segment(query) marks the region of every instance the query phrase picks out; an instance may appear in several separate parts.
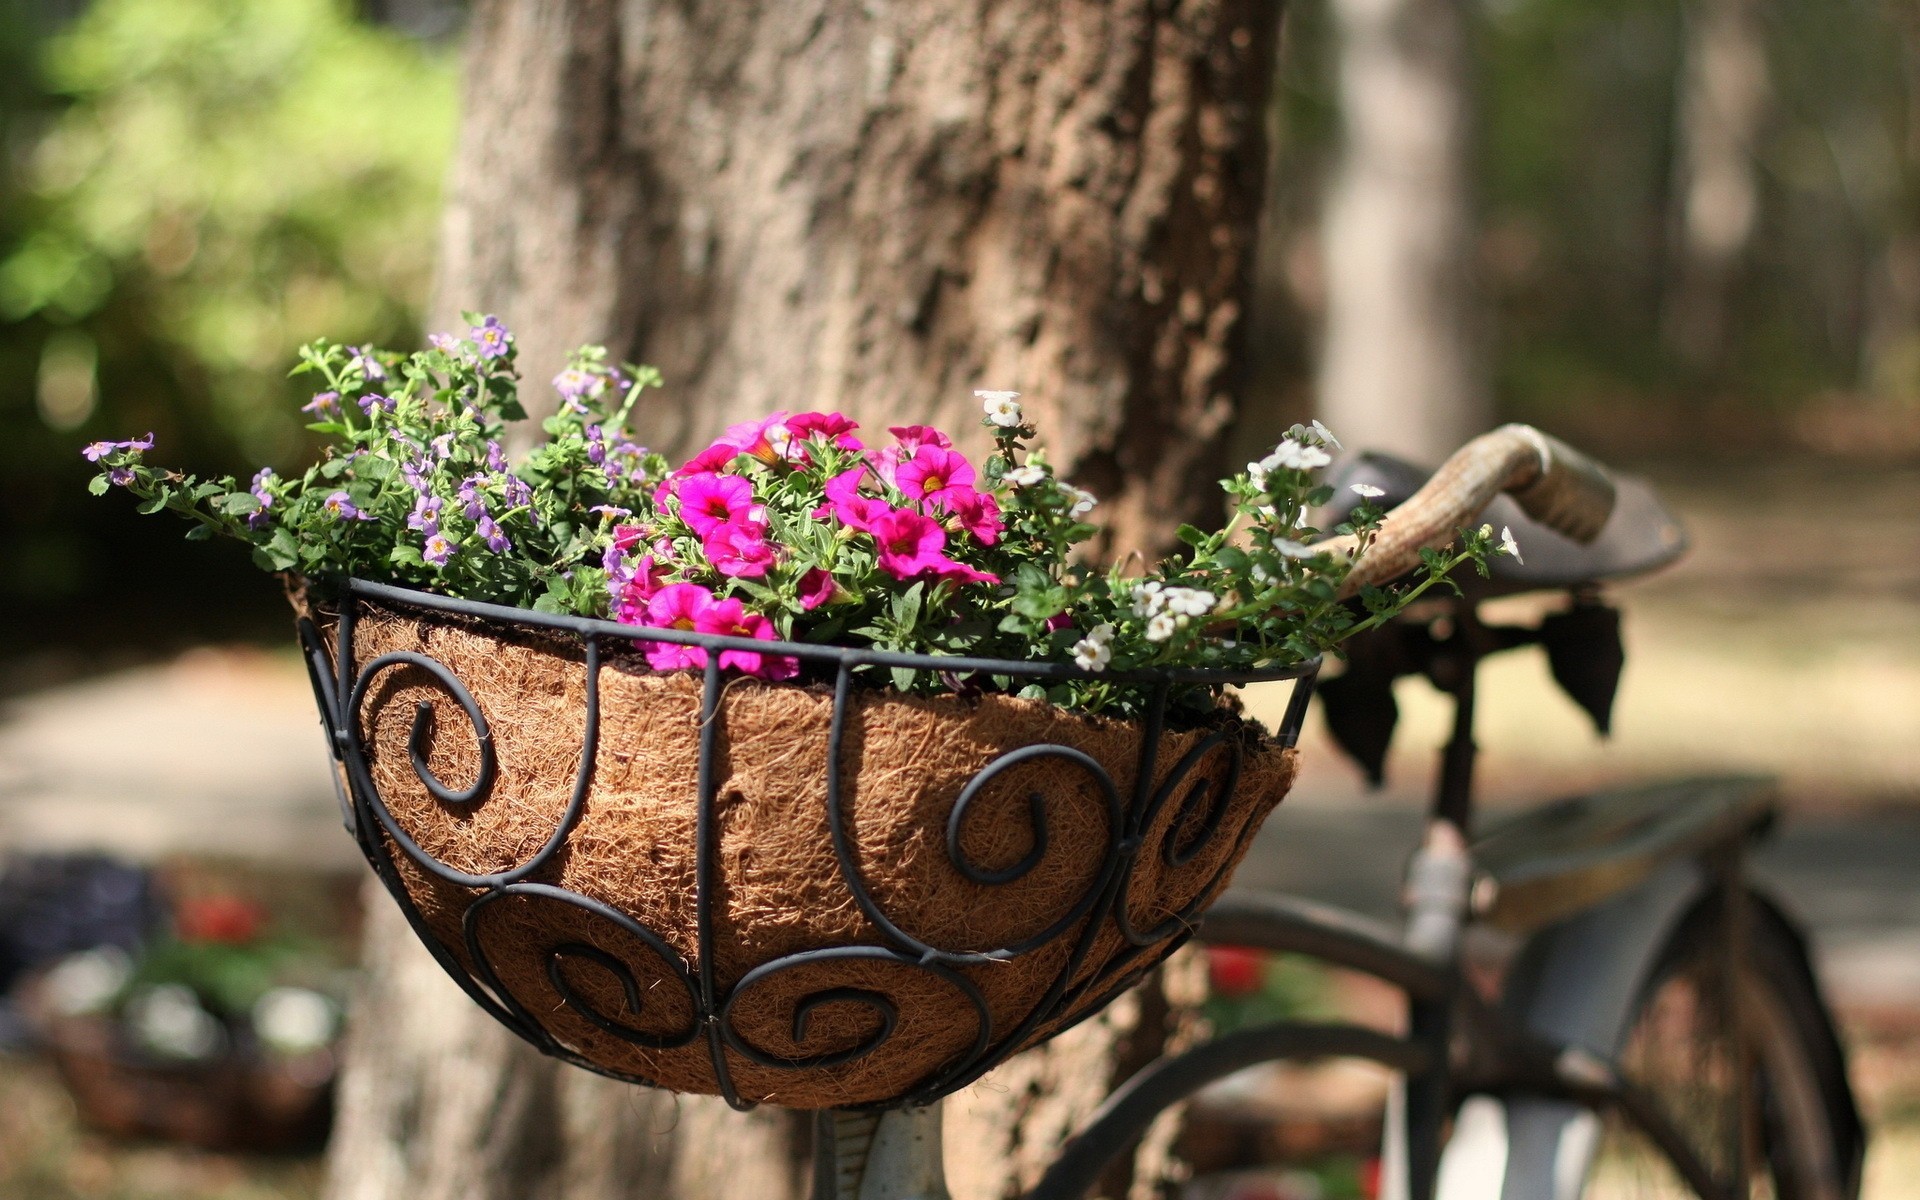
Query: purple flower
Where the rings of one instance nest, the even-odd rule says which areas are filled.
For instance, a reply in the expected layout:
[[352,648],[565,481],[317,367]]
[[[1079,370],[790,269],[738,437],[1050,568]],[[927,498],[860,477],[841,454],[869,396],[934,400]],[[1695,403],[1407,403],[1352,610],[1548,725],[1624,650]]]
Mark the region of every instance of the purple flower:
[[445,333],[430,333],[427,337],[427,341],[432,348],[451,355],[457,355],[459,350],[459,340],[451,334]]
[[426,538],[422,556],[425,562],[437,568],[445,566],[457,549],[457,543],[435,531]]
[[120,466],[109,468],[108,477],[110,483],[116,486],[126,487],[131,485],[135,478],[135,473],[131,467]]
[[478,485],[485,482],[485,475],[469,475],[461,484],[457,491],[457,499],[462,503],[464,515],[470,520],[477,521],[487,514],[488,510],[484,499],[478,491]]
[[300,411],[319,417],[332,417],[340,414],[339,395],[336,391],[324,391],[314,395],[310,402],[302,406]]
[[613,518],[631,516],[631,510],[618,506],[604,504],[593,506],[589,511],[599,514],[607,518]]
[[415,491],[425,492],[429,486],[427,476],[433,467],[432,462],[424,457],[416,457],[402,464],[401,469],[403,477]]
[[626,552],[615,543],[603,551],[602,566],[608,577],[610,589],[617,593],[634,576],[634,571],[627,561]]
[[504,487],[504,496],[506,504],[511,508],[527,507],[531,505],[533,496],[529,485],[516,476],[507,475]]
[[489,469],[495,472],[503,473],[507,471],[508,465],[503,449],[497,441],[489,440],[486,444],[486,462]]
[[90,462],[98,462],[107,455],[118,451],[141,452],[152,448],[154,444],[154,434],[150,432],[143,438],[126,441],[98,441],[88,444],[82,451],[83,456]]
[[368,382],[384,381],[388,376],[384,367],[374,356],[374,347],[367,345],[357,348],[348,365],[349,369],[358,367]]
[[422,495],[417,499],[414,507],[407,520],[408,527],[431,536],[439,531],[439,523],[445,502],[438,496]]
[[451,455],[451,444],[453,436],[451,433],[444,433],[431,439],[430,450],[436,462],[445,462]]
[[592,393],[600,386],[596,376],[578,368],[570,367],[558,374],[552,379],[552,384],[562,397],[570,401],[575,401],[582,397]]
[[387,413],[393,413],[397,406],[397,401],[390,397],[371,393],[358,399],[358,403],[363,412],[370,416],[376,407]]
[[477,520],[476,534],[483,539],[490,550],[495,553],[502,553],[511,548],[511,542],[491,516],[484,515]]
[[247,516],[248,528],[259,529],[269,521],[268,510],[274,505],[274,498],[267,489],[267,483],[277,477],[271,468],[262,468],[253,478],[250,491],[258,504],[257,510]]
[[587,444],[587,456],[589,461],[597,465],[605,464],[606,458],[606,447],[602,428],[596,424],[588,424],[583,431]]
[[365,513],[352,503],[347,492],[342,490],[331,493],[323,502],[322,508],[338,520],[374,520],[372,516]]
[[507,354],[512,336],[494,315],[487,315],[481,324],[471,328],[470,336],[476,345],[481,357],[491,359],[498,358]]

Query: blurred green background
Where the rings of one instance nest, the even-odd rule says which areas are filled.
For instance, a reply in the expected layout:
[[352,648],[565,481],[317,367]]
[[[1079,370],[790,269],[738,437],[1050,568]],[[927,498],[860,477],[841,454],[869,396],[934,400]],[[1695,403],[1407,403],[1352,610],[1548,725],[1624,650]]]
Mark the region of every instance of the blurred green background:
[[439,188],[452,138],[456,95],[455,10],[430,6],[362,13],[330,0],[108,0],[86,5],[0,0],[0,468],[12,500],[0,514],[0,655],[42,656],[71,641],[165,653],[208,633],[264,621],[280,633],[272,586],[229,548],[182,544],[178,531],[136,518],[122,496],[102,504],[82,491],[87,472],[76,450],[86,439],[158,434],[157,460],[201,471],[238,472],[297,461],[305,451],[299,389],[285,377],[296,345],[317,336],[401,344],[415,340],[434,250]]

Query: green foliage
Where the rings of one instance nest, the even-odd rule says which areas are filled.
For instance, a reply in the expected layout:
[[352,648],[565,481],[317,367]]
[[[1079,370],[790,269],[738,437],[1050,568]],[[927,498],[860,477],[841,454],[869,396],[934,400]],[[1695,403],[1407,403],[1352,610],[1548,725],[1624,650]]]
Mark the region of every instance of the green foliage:
[[474,316],[473,339],[437,338],[435,347],[409,356],[355,349],[322,340],[305,347],[295,373],[326,385],[303,409],[316,419],[307,428],[332,440],[321,458],[295,479],[264,468],[246,485],[229,476],[210,480],[145,464],[145,443],[96,443],[86,452],[103,466],[94,490],[107,480],[139,496],[141,513],[171,511],[195,523],[188,536],[219,534],[249,543],[257,566],[324,580],[351,575],[432,589],[475,600],[598,615],[606,610],[606,585],[597,561],[612,537],[612,505],[627,513],[647,503],[646,485],[664,473],[665,463],[622,439],[605,439],[597,421],[620,424],[654,374],[636,369],[625,376],[591,353],[575,360],[596,381],[593,389],[544,423],[550,439],[512,472],[498,440],[507,420],[525,419],[513,370],[517,352],[498,322]]
[[430,271],[439,187],[451,138],[454,96],[452,56],[356,21],[338,0],[100,0],[45,46],[42,67],[51,92],[63,106],[33,150],[27,181],[32,220],[11,247],[0,242],[0,319],[77,326],[124,343],[101,353],[124,353],[130,336],[212,399],[214,419],[253,457],[284,458],[301,441],[280,370],[292,348],[328,330],[354,339],[407,333]]

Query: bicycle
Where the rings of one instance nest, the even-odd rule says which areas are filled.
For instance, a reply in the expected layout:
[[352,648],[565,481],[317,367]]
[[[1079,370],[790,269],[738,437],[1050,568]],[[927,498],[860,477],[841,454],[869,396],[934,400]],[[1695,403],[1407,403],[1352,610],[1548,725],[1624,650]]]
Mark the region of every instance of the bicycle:
[[[1333,733],[1363,765],[1377,772],[1391,734],[1392,681],[1422,674],[1452,698],[1454,714],[1420,844],[1409,862],[1402,929],[1291,896],[1230,892],[1202,917],[1201,942],[1298,954],[1379,980],[1406,995],[1408,1020],[1403,1036],[1358,1025],[1280,1021],[1239,1029],[1151,1064],[1120,1086],[1065,1148],[1025,1200],[1075,1200],[1166,1110],[1213,1082],[1257,1063],[1345,1058],[1372,1061],[1395,1073],[1382,1147],[1384,1197],[1537,1200],[1689,1193],[1714,1200],[1761,1195],[1828,1200],[1857,1196],[1866,1137],[1847,1077],[1844,1055],[1798,928],[1743,872],[1744,848],[1774,823],[1778,796],[1770,779],[1737,777],[1691,779],[1606,791],[1545,804],[1480,833],[1473,829],[1475,667],[1493,653],[1545,646],[1557,681],[1605,729],[1622,658],[1617,612],[1600,598],[1601,583],[1665,566],[1685,551],[1685,536],[1646,483],[1552,456],[1532,431],[1511,427],[1466,448],[1433,477],[1382,455],[1359,456],[1336,482],[1380,489],[1398,524],[1370,554],[1385,574],[1406,569],[1435,532],[1482,520],[1515,528],[1528,561],[1500,560],[1493,578],[1355,641],[1346,675],[1319,685]],[[814,1125],[816,1200],[941,1200],[939,1105],[876,1112],[823,1112]],[[1478,921],[1524,940],[1496,998],[1482,997],[1462,972],[1462,933]],[[1571,607],[1529,628],[1482,621],[1479,606],[1494,596],[1542,589],[1568,593]],[[1559,496],[1538,494],[1548,476],[1558,478]]]

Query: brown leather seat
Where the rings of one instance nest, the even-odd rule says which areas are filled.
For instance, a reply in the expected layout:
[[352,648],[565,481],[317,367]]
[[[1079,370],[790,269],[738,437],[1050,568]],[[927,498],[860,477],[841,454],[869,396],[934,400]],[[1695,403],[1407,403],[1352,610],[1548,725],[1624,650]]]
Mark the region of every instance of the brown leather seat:
[[[1521,561],[1501,554],[1490,560],[1491,580],[1483,580],[1469,570],[1456,577],[1464,589],[1473,595],[1504,594],[1537,589],[1552,589],[1639,575],[1667,565],[1685,553],[1688,543],[1684,529],[1644,479],[1612,472],[1617,487],[1616,505],[1600,536],[1585,546],[1531,520],[1510,497],[1499,495],[1478,518],[1481,523],[1510,528],[1521,553]],[[1383,489],[1387,493],[1374,502],[1388,509],[1412,496],[1432,472],[1381,452],[1361,452],[1344,457],[1327,476],[1336,493],[1319,520],[1328,531],[1342,522],[1359,500],[1350,485],[1361,484]]]

